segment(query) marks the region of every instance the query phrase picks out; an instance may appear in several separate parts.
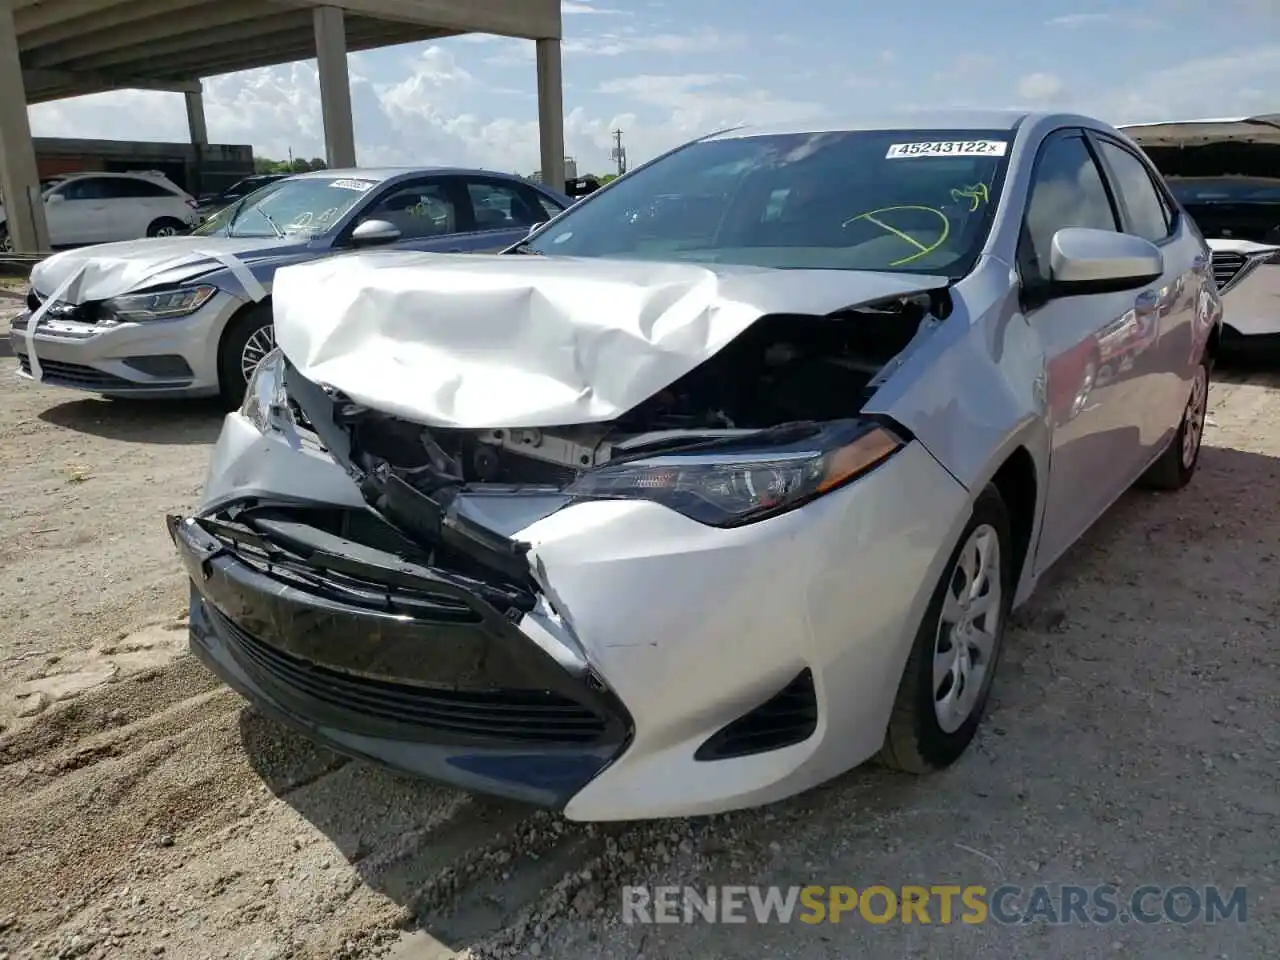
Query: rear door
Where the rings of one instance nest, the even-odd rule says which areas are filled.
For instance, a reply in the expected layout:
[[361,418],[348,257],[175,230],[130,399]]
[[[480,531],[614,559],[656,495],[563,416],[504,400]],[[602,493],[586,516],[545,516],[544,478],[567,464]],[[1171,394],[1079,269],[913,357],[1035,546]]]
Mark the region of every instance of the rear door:
[[546,222],[561,211],[559,205],[533,188],[517,182],[496,178],[467,176],[459,178],[465,187],[465,201],[469,209],[471,230],[458,238],[458,248],[467,252],[498,251],[524,239],[532,226]]
[[1112,363],[1123,389],[1124,402],[1133,410],[1141,429],[1141,444],[1148,461],[1160,452],[1181,420],[1193,369],[1194,319],[1201,286],[1209,278],[1209,262],[1197,239],[1186,226],[1160,178],[1144,159],[1122,142],[1102,135],[1090,134],[1119,207],[1124,231],[1151,241],[1161,249],[1165,269],[1162,277],[1136,292],[1132,328],[1116,346],[1120,354]]
[[112,230],[116,234],[110,239],[119,240],[134,239],[147,236],[152,225],[162,221],[176,220],[182,225],[179,206],[183,201],[180,196],[160,183],[137,177],[120,177],[115,180],[115,198],[110,204],[113,214]]

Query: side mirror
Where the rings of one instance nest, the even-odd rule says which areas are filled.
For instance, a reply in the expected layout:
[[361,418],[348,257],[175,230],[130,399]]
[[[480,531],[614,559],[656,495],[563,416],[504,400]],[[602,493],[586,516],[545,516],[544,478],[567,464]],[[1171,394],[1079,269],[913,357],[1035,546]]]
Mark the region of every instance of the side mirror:
[[400,240],[402,235],[399,229],[393,224],[384,220],[370,219],[362,222],[356,226],[351,235],[352,243],[358,246],[369,246],[390,243]]
[[1164,271],[1163,254],[1154,244],[1137,236],[1109,231],[1084,228],[1065,228],[1057,231],[1051,240],[1048,296],[1055,297],[1122,291],[1139,288],[1159,278]]
[[59,193],[51,193],[45,198],[47,204],[52,204],[65,202],[66,199],[64,195]]

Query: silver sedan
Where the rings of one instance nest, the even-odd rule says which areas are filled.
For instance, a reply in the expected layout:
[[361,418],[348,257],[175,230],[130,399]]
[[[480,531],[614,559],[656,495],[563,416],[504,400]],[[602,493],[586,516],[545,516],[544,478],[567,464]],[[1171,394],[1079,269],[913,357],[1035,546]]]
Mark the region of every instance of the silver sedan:
[[970,745],[989,698],[1010,611],[1026,600],[1045,571],[1134,483],[1170,491],[1187,485],[1197,465],[1222,311],[1207,249],[1141,151],[1116,129],[1081,115],[986,114],[903,117],[852,127],[735,130],[690,143],[595,192],[503,254],[453,258],[421,253],[362,253],[281,269],[274,284],[277,348],[256,371],[241,411],[227,416],[200,511],[168,522],[191,579],[191,645],[209,667],[258,706],[335,748],[422,776],[563,808],[570,819],[607,820],[700,814],[761,804],[802,791],[874,756],[915,773],[947,767]]

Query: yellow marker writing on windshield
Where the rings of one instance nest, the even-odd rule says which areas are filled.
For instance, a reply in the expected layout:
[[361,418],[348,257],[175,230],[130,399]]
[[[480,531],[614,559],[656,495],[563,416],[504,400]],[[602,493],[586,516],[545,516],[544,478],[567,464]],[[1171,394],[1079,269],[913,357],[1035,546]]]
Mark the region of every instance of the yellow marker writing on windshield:
[[986,183],[978,183],[958,188],[953,188],[950,192],[952,199],[958,202],[962,199],[970,199],[969,212],[975,212],[983,202],[989,202],[989,193]]
[[[895,236],[916,248],[918,252],[891,263],[891,267],[902,266],[924,257],[937,250],[949,236],[950,224],[945,214],[936,208],[917,205],[898,205],[869,211],[846,220],[842,225],[846,227],[855,221],[864,220]],[[886,223],[879,217],[897,211],[921,211],[932,214],[942,221],[940,234],[932,244],[926,245],[903,230]]]

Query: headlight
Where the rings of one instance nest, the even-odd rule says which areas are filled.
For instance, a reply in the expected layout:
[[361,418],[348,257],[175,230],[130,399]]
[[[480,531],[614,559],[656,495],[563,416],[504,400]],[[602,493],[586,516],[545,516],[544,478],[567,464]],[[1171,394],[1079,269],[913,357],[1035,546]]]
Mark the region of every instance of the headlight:
[[284,373],[285,359],[281,349],[275,348],[261,360],[249,380],[240,413],[262,433],[281,430],[294,422],[284,385]]
[[105,305],[118,321],[125,322],[172,319],[187,316],[197,311],[218,291],[213,285],[199,285],[192,287],[117,297],[106,301]]
[[825,427],[812,437],[780,449],[751,449],[674,453],[602,467],[580,476],[565,492],[582,499],[642,499],[661,503],[696,521],[718,527],[738,526],[788,511],[841,486],[872,469],[905,445],[903,440],[885,428],[863,421],[847,421]]

